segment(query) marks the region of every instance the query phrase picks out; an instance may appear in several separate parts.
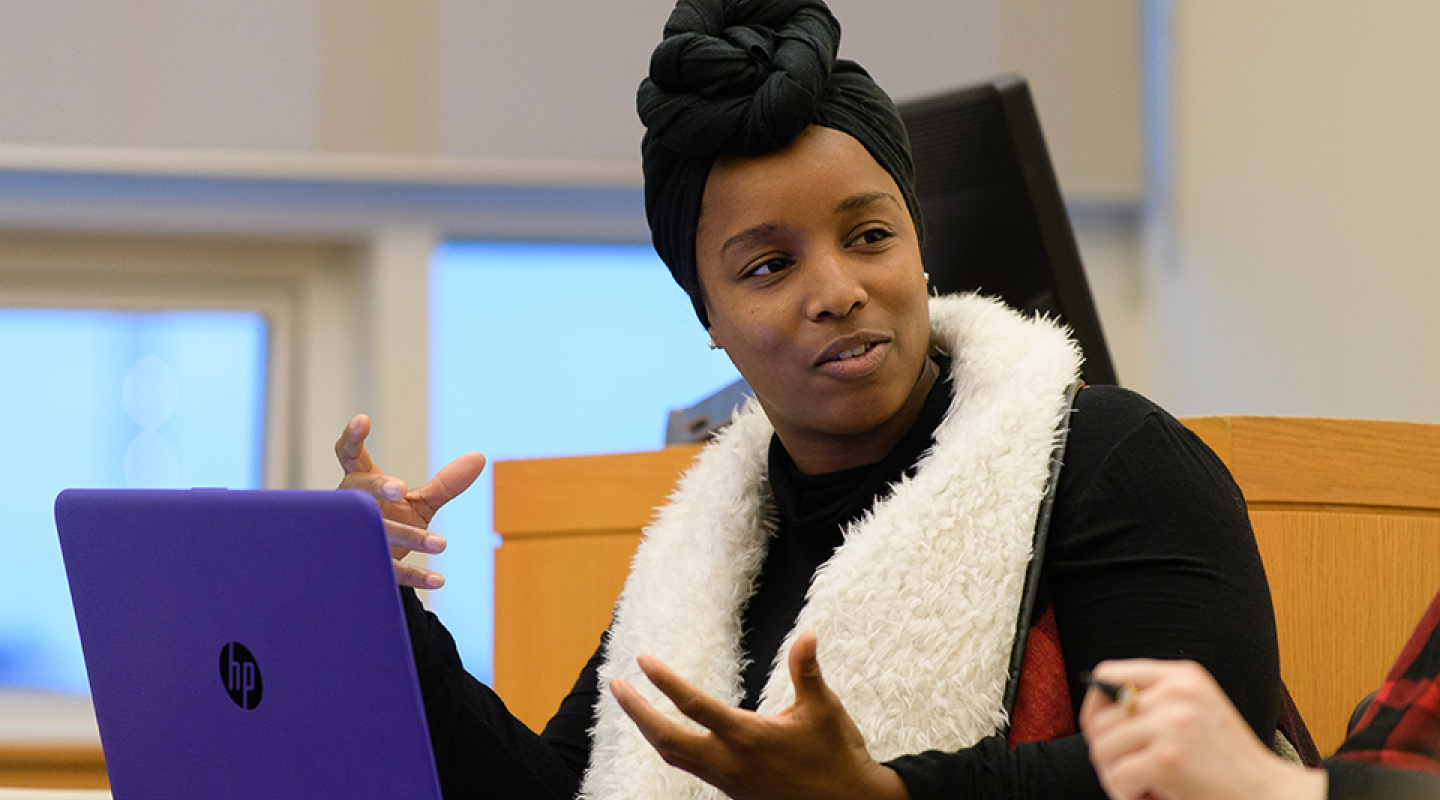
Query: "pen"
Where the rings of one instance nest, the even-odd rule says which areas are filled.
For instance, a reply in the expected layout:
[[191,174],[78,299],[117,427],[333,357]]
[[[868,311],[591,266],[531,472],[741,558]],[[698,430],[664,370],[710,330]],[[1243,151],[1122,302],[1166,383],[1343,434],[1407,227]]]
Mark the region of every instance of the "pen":
[[1118,704],[1129,714],[1133,714],[1135,710],[1135,704],[1139,688],[1132,682],[1128,681],[1119,684],[1099,679],[1087,672],[1082,675],[1081,680],[1086,686],[1094,688],[1106,695],[1111,701]]

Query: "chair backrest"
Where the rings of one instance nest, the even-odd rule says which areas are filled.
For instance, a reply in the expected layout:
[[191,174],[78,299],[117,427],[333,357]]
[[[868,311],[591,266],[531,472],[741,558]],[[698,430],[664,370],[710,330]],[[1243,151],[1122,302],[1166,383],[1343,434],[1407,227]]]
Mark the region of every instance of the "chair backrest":
[[1440,586],[1440,425],[1378,421],[1277,417],[1203,417],[1183,420],[1226,462],[1245,495],[1275,605],[1283,677],[1322,755],[1332,753],[1343,739],[1352,709],[1371,691],[1378,688]]

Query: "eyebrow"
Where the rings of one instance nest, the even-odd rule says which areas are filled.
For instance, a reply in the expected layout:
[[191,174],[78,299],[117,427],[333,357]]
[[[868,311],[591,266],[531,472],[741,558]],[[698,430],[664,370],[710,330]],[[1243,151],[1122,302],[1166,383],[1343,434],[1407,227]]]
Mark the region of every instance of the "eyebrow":
[[[835,213],[840,214],[858,210],[887,201],[901,208],[904,206],[891,194],[880,191],[855,194],[842,200],[835,206]],[[762,239],[783,228],[779,223],[761,223],[741,231],[727,239],[718,250],[722,255],[729,249]]]
[[754,241],[763,239],[784,227],[776,223],[761,223],[746,229],[728,238],[721,246],[719,251],[722,256],[726,251],[733,247],[747,244]]
[[862,209],[886,201],[903,208],[902,204],[891,194],[881,191],[874,191],[853,195],[842,200],[836,207],[836,213],[843,213]]

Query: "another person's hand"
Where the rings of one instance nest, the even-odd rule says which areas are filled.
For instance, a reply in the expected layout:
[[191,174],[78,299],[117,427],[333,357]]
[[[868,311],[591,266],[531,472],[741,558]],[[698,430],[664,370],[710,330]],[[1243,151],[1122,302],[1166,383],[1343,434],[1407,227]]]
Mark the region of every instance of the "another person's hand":
[[610,688],[619,703],[667,763],[698,776],[736,800],[767,798],[909,798],[899,774],[871,759],[858,728],[822,678],[816,654],[816,636],[810,631],[801,635],[787,657],[796,695],[795,703],[780,714],[768,716],[730,707],[693,686],[657,659],[642,655],[638,665],[655,686],[675,703],[682,713],[707,729],[698,732],[667,719],[624,680],[613,681]]
[[1303,800],[1325,800],[1327,789],[1326,773],[1287,762],[1272,753],[1253,733],[1210,674],[1199,665],[1188,661],[1131,660],[1100,663],[1093,672],[1095,678],[1116,685],[1131,684],[1136,690],[1132,701],[1115,702],[1093,687],[1086,695],[1080,713],[1080,726],[1088,742],[1090,758],[1108,795],[1115,800]]
[[355,417],[347,424],[335,445],[335,453],[345,473],[339,488],[363,490],[373,496],[381,507],[397,578],[402,585],[427,589],[438,589],[445,581],[440,573],[402,561],[411,552],[433,554],[442,552],[446,546],[444,538],[426,529],[437,510],[469,487],[484,469],[485,457],[478,453],[468,453],[447,464],[428,483],[411,491],[402,480],[387,475],[374,464],[364,443],[371,429],[368,417],[362,414]]

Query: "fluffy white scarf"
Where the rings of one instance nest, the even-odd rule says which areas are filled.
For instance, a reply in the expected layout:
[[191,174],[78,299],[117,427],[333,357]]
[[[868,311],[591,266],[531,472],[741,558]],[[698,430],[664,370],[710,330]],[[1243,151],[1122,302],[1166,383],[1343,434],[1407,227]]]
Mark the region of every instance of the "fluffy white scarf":
[[[804,606],[770,670],[758,711],[776,714],[794,701],[785,657],[799,632],[816,631],[823,674],[860,728],[872,757],[882,761],[928,749],[957,750],[988,736],[1004,723],[1003,695],[1036,517],[1058,428],[1064,420],[1066,388],[1078,377],[1080,358],[1077,347],[1054,324],[1022,318],[993,300],[961,295],[931,299],[932,345],[952,356],[954,399],[914,477],[900,482],[863,517],[847,529],[844,542],[814,576]],[[696,460],[645,534],[618,604],[600,684],[624,677],[664,714],[691,726],[637,669],[636,656],[652,653],[704,691],[734,706],[742,699],[741,611],[751,595],[774,527],[766,458],[773,427],[752,401]],[[601,691],[590,766],[581,787],[584,798],[719,798],[718,790],[663,762],[607,691]]]

